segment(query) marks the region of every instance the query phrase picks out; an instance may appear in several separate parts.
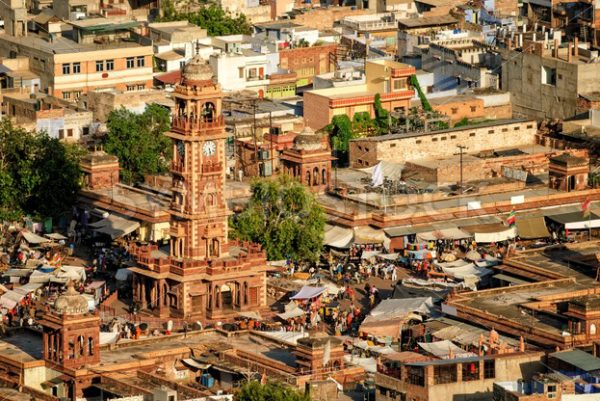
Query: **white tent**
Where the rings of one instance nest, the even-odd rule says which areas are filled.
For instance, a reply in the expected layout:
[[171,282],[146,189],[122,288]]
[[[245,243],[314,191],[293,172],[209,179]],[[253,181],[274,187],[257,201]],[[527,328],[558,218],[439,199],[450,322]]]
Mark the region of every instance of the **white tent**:
[[140,227],[140,223],[115,215],[110,215],[103,220],[87,225],[90,227],[96,232],[108,235],[113,239],[120,238],[133,232]]
[[15,291],[8,290],[1,296],[0,297],[0,306],[4,307],[8,309],[13,309],[25,296],[25,295]]
[[24,230],[21,233],[26,242],[32,245],[35,245],[43,243],[50,242],[50,239],[45,238],[38,235],[34,233]]
[[58,268],[52,273],[51,281],[54,282],[65,283],[71,280],[80,282],[84,282],[86,279],[86,275],[85,268],[80,266],[71,266],[65,265]]
[[325,228],[324,239],[324,244],[331,247],[341,249],[349,249],[352,241],[354,234],[352,229],[338,226],[329,226]]
[[35,282],[31,282],[30,280],[30,282],[24,285],[14,289],[14,291],[24,295],[26,295],[30,293],[35,291],[43,286],[43,283]]
[[47,283],[51,280],[52,274],[50,273],[45,273],[41,271],[35,269],[29,278],[29,282],[32,283]]
[[417,240],[421,242],[433,241],[438,240],[456,240],[470,238],[472,237],[472,235],[458,228],[447,228],[433,231],[418,233],[417,236]]
[[450,341],[446,340],[428,343],[423,343],[419,342],[418,345],[425,351],[431,354],[436,357],[443,359],[450,359],[451,353],[455,357],[462,357],[460,358],[476,356],[476,354],[469,352],[465,351]]
[[319,296],[325,292],[326,291],[326,287],[319,287],[303,286],[297,294],[290,298],[290,299],[295,300],[302,300],[311,299]]
[[360,326],[360,331],[376,337],[385,337],[398,338],[405,323],[410,320],[422,320],[421,315],[429,315],[433,307],[433,301],[431,297],[422,297],[420,298],[392,299],[384,300],[371,311]]
[[285,320],[298,317],[305,315],[305,313],[301,308],[297,307],[294,309],[290,310],[283,313],[277,314],[277,315],[280,319]]

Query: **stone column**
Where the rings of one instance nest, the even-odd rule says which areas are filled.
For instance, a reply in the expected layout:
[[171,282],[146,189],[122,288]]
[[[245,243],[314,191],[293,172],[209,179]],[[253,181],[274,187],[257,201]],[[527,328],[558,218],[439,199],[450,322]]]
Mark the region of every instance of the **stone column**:
[[147,309],[146,296],[146,281],[147,280],[143,279],[140,284],[140,304],[141,309]]

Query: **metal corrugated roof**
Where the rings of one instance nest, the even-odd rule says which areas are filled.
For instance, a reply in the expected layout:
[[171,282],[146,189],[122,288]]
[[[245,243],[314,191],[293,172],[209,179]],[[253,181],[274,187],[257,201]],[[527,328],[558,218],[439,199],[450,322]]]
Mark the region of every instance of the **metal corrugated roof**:
[[600,370],[600,359],[584,351],[577,349],[573,349],[573,350],[557,352],[550,354],[551,357],[558,359],[579,369],[583,371],[588,372],[596,370]]

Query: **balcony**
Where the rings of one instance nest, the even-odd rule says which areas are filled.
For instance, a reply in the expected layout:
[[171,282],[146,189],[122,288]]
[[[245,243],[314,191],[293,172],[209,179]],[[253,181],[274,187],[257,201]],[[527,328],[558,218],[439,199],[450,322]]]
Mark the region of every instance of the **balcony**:
[[191,120],[186,117],[173,117],[172,122],[172,129],[177,131],[184,132],[204,130],[215,129],[224,127],[224,120],[223,116],[219,116],[210,121]]
[[186,171],[185,164],[176,162],[177,161],[173,161],[171,164],[171,171],[175,173],[182,174],[184,174]]

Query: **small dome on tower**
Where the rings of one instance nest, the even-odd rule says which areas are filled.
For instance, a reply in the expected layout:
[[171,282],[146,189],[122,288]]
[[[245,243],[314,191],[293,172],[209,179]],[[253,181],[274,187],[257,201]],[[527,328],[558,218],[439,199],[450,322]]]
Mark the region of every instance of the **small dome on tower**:
[[214,76],[212,69],[206,60],[205,60],[200,56],[195,56],[183,67],[182,76],[184,81],[205,81],[212,80]]
[[306,126],[294,139],[293,144],[293,149],[300,151],[300,150],[309,151],[315,150],[319,150],[323,149],[323,147],[321,135],[316,134],[310,127]]
[[77,291],[75,289],[72,282],[67,283],[67,290],[55,300],[54,307],[55,311],[59,314],[84,314],[88,312],[89,308],[87,299],[83,296]]

